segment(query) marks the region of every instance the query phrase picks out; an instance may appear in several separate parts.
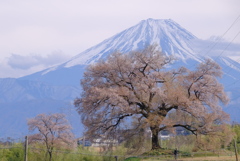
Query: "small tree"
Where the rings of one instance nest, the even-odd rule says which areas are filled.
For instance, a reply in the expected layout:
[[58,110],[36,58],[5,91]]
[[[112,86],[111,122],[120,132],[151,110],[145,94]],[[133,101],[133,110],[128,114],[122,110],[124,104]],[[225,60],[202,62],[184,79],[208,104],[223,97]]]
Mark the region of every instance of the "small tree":
[[222,111],[220,103],[226,104],[228,100],[222,85],[218,82],[217,78],[222,74],[220,66],[213,61],[208,59],[198,65],[195,71],[191,71],[183,67],[176,69],[166,69],[172,63],[173,59],[156,50],[156,46],[151,46],[140,52],[132,52],[128,54],[116,53],[110,55],[106,61],[103,60],[88,67],[81,82],[83,89],[81,97],[75,100],[75,104],[84,124],[87,128],[87,134],[94,136],[102,134],[112,136],[115,134],[120,135],[125,133],[129,137],[142,130],[146,130],[150,129],[152,134],[152,150],[161,148],[158,139],[158,135],[161,130],[178,127],[182,127],[190,131],[195,135],[213,133],[220,130],[224,122],[229,119],[228,115]]
[[240,124],[233,123],[231,129],[232,127],[232,132],[234,133],[234,137],[230,145],[229,146],[230,151],[231,150],[235,150],[235,146],[237,149],[239,153],[240,151]]
[[48,115],[44,114],[40,114],[38,115],[34,118],[28,120],[28,122],[29,130],[35,134],[30,135],[29,138],[29,143],[43,143],[45,146],[47,150],[47,154],[49,155],[49,161],[53,160],[52,159],[52,155],[54,148],[58,148],[62,147],[67,148],[74,148],[76,143],[75,144],[75,139],[73,134],[71,131],[71,127],[68,122],[65,118],[65,116],[66,115],[57,113],[55,114]]
[[210,151],[214,151],[227,147],[233,139],[234,134],[229,126],[225,126],[225,127],[221,129],[223,130],[215,133],[213,134],[215,135],[199,135],[196,139],[196,143],[194,149],[194,151],[199,150]]

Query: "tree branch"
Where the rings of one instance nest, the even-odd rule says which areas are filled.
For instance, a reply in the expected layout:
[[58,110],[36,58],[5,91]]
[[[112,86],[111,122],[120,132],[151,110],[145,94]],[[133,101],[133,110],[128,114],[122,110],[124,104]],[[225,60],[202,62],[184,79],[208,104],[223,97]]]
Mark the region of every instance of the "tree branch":
[[131,116],[134,114],[125,114],[127,115],[123,115],[119,117],[115,124],[109,126],[104,129],[109,130],[111,128],[118,126],[118,125],[122,119],[126,118],[125,117]]

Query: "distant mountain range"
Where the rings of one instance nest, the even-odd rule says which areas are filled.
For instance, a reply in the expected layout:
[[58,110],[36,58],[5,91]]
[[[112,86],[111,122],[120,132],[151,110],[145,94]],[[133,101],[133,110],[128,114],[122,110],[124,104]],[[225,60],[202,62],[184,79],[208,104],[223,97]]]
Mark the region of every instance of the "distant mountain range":
[[[202,61],[205,57],[209,57],[221,65],[224,75],[220,80],[224,85],[226,91],[231,99],[231,101],[227,107],[224,107],[224,110],[231,115],[232,120],[240,122],[240,118],[238,115],[240,112],[240,82],[240,64],[228,57],[224,47],[222,46],[228,44],[222,42],[217,45],[213,41],[207,40],[201,40],[189,32],[171,19],[162,20],[148,19],[142,21],[138,24],[123,31],[86,50],[67,61],[61,64],[30,75],[15,79],[13,78],[4,78],[0,79],[0,137],[21,137],[27,134],[27,119],[34,117],[40,113],[51,113],[58,112],[65,113],[73,127],[73,130],[77,136],[82,135],[83,129],[80,119],[72,104],[75,98],[79,96],[81,91],[80,81],[87,65],[96,62],[100,59],[104,59],[110,54],[117,51],[125,53],[135,50],[140,50],[149,45],[158,45],[160,50],[168,55],[173,55],[178,59],[170,68],[175,68],[180,66],[184,66],[194,71],[195,65]],[[240,44],[235,45],[231,53],[240,52]]]

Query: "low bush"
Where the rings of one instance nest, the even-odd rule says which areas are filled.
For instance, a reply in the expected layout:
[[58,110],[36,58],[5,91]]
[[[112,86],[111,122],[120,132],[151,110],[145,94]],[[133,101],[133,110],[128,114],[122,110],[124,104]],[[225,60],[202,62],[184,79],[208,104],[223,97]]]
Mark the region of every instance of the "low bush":
[[140,159],[136,157],[130,157],[128,158],[127,158],[123,161],[140,161]]

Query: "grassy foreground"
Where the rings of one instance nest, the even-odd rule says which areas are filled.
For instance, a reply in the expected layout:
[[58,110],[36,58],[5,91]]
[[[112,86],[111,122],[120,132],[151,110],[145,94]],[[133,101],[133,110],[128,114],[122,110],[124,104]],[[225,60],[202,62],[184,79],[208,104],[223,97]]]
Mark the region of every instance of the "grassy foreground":
[[[192,153],[184,152],[180,151],[178,154],[178,161],[235,161],[236,159],[234,154],[229,151],[225,151],[211,152],[210,151],[206,152]],[[161,149],[159,150],[154,150],[147,152],[146,152],[141,155],[137,157],[131,157],[124,160],[125,161],[173,161],[174,159],[173,150],[169,149]]]

